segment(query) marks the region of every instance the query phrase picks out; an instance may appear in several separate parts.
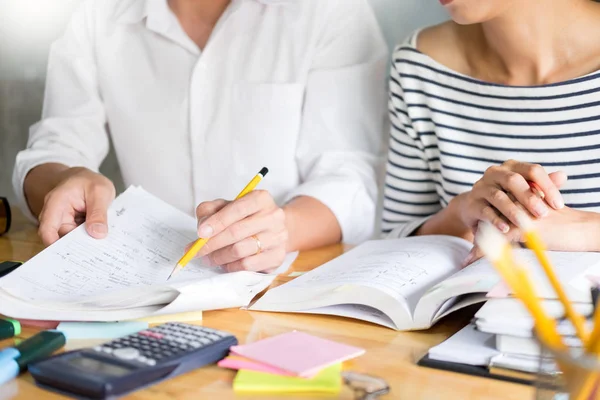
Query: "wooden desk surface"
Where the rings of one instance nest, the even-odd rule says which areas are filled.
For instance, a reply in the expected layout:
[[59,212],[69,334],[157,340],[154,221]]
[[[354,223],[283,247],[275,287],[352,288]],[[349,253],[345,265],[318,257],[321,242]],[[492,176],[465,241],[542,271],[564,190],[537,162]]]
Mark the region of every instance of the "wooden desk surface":
[[[420,332],[397,332],[386,328],[363,322],[328,316],[252,312],[236,309],[205,312],[203,319],[198,324],[231,332],[243,343],[296,329],[334,340],[365,348],[366,354],[345,365],[345,369],[368,373],[385,378],[392,388],[391,393],[382,398],[389,399],[429,400],[440,399],[461,400],[474,399],[533,399],[534,393],[532,389],[525,386],[419,367],[414,364],[430,347],[439,343],[465,325],[472,315],[465,314],[452,316],[428,331]],[[278,396],[237,396],[230,387],[235,372],[212,366],[200,369],[127,396],[127,399],[274,399]],[[27,260],[44,248],[37,237],[36,228],[24,220],[21,214],[14,212],[15,216],[10,234],[0,237],[0,260]],[[17,379],[0,387],[0,399],[59,399],[63,397],[37,388],[29,375],[25,374]],[[307,271],[343,253],[344,247],[340,245],[302,253],[292,267],[292,271]],[[99,342],[68,342],[67,349],[90,346]],[[341,394],[333,398],[352,399],[352,393],[345,387]],[[19,338],[25,338],[35,334],[35,330],[25,328]],[[13,340],[6,340],[0,343],[0,348],[13,345]],[[273,285],[281,284],[291,278],[281,276]],[[284,396],[286,400],[305,397]]]

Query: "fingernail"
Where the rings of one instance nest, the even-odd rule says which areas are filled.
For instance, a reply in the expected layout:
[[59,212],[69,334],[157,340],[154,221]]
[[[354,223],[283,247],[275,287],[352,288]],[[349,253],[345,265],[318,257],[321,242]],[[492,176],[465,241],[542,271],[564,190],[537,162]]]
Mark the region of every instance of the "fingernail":
[[561,209],[565,206],[564,202],[562,198],[558,198],[560,199],[556,199],[553,201],[553,205],[555,209]]
[[103,236],[107,234],[107,226],[103,224],[97,223],[91,225],[91,229],[94,234],[99,236]]
[[204,238],[210,238],[214,232],[212,227],[210,225],[206,225],[201,227],[198,233],[199,233],[199,237]]
[[537,215],[542,217],[547,215],[548,213],[548,209],[544,204],[540,203],[534,207],[534,209]]
[[501,222],[499,223],[498,223],[497,227],[501,232],[505,234],[509,232],[510,228],[506,223]]

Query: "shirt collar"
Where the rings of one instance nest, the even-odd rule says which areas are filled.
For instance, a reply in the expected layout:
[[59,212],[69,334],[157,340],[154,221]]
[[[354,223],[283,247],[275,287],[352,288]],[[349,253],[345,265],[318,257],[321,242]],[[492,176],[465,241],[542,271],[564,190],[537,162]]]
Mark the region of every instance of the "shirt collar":
[[[116,21],[119,23],[132,24],[137,23],[148,17],[152,2],[163,1],[167,0],[121,0],[118,4],[115,14]],[[299,0],[245,0],[248,1],[254,1],[269,6],[278,6],[296,3]],[[241,0],[232,0],[236,2]]]

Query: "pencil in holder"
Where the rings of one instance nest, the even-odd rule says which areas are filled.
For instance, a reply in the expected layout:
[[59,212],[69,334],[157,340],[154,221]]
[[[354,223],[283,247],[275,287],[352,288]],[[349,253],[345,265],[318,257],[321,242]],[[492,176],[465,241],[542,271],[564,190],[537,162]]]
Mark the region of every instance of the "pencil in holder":
[[[541,343],[541,354],[538,373],[535,385],[535,400],[600,400],[600,357],[584,352],[583,348],[569,348],[565,350],[554,349]],[[548,362],[549,358],[555,362]]]

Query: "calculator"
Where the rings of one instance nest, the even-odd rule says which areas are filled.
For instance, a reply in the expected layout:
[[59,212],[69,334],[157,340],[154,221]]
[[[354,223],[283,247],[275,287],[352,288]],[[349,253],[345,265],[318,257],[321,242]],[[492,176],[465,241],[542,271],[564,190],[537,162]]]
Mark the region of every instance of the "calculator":
[[103,399],[122,395],[218,361],[226,357],[230,347],[238,343],[236,338],[230,333],[204,327],[180,323],[166,323],[98,346],[64,353],[29,365],[29,370],[38,385],[68,395],[81,398]]

